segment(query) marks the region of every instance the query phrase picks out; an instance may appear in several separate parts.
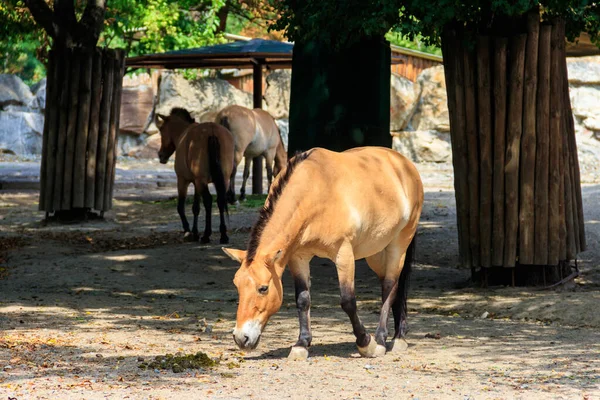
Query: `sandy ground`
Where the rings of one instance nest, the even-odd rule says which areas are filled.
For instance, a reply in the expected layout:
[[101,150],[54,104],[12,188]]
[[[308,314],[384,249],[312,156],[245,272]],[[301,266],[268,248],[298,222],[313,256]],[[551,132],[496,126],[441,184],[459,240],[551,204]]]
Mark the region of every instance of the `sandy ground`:
[[[290,276],[284,275],[285,294],[283,307],[267,327],[258,349],[250,353],[240,353],[232,341],[237,296],[232,281],[237,265],[222,253],[213,233],[213,244],[183,243],[174,203],[168,199],[175,194],[172,188],[117,186],[115,208],[105,216],[107,220],[67,225],[43,225],[37,207],[36,190],[0,190],[0,399],[236,399],[240,398],[355,399],[372,398],[467,399],[600,399],[600,243],[600,185],[590,183],[584,187],[584,203],[589,250],[580,255],[581,277],[564,289],[540,291],[529,288],[478,288],[468,284],[469,272],[456,268],[458,258],[452,173],[445,166],[420,166],[426,189],[426,203],[421,222],[417,258],[409,300],[409,347],[404,354],[389,354],[380,359],[359,358],[349,322],[341,308],[335,270],[329,260],[313,259],[312,324],[314,337],[308,361],[290,362],[285,359],[298,334],[298,326]],[[166,370],[140,370],[139,365],[160,355],[201,351],[220,361],[215,368],[176,373]],[[378,320],[379,290],[377,279],[362,261],[357,266],[358,312],[372,333]],[[258,210],[244,205],[230,211],[231,246],[244,247]]]

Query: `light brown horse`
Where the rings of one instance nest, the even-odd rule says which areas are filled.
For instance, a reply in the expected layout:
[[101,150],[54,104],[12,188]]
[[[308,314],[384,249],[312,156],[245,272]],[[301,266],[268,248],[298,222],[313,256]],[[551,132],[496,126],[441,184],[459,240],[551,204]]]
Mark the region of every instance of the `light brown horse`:
[[243,175],[243,180],[240,192],[240,200],[245,199],[245,186],[250,173],[250,167],[252,159],[259,156],[264,156],[266,165],[268,184],[270,188],[272,180],[287,163],[287,154],[282,142],[279,129],[272,116],[267,112],[261,109],[251,109],[236,105],[223,108],[217,115],[215,121],[231,131],[235,140],[235,150],[233,171],[231,177],[228,198],[232,204],[235,200],[235,178],[237,167],[244,157],[245,163]]
[[[387,324],[390,307],[393,313],[395,328],[391,349],[401,350],[406,332],[406,309],[407,287],[416,231],[423,203],[423,189],[419,173],[410,161],[393,150],[379,147],[362,147],[339,153],[317,148],[293,157],[272,187],[258,221],[252,229],[247,251],[224,248],[225,253],[242,264],[233,280],[240,296],[234,338],[240,349],[252,349],[256,347],[267,321],[281,306],[283,297],[281,277],[287,264],[294,279],[300,326],[300,335],[290,354],[291,359],[306,358],[312,338],[310,323],[310,281],[309,262],[315,256],[327,258],[335,262],[341,291],[341,306],[350,318],[360,354],[367,357],[382,356],[386,353]],[[357,314],[354,286],[355,260],[364,258],[381,281],[383,303],[378,327],[374,337],[368,335]]]
[[[173,108],[169,116],[157,114],[156,123],[161,135],[161,147],[158,154],[161,163],[166,163],[171,155],[175,152],[175,170],[177,177],[178,199],[177,209],[181,219],[186,241],[197,241],[199,236],[198,229],[198,216],[200,208],[200,197],[202,197],[206,213],[205,231],[200,240],[204,243],[208,243],[212,232],[211,221],[212,197],[207,186],[211,181],[217,190],[217,202],[220,214],[220,243],[228,243],[224,214],[227,210],[227,203],[226,194],[233,163],[234,142],[231,132],[216,123],[211,122],[199,124],[195,123],[188,111],[182,108]],[[194,183],[195,191],[192,209],[194,217],[191,233],[185,213],[185,202],[189,183]]]

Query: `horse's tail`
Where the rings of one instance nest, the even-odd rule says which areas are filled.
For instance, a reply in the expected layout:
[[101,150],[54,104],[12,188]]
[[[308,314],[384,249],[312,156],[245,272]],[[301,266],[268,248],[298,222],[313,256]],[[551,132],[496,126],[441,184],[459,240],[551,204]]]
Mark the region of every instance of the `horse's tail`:
[[222,168],[220,157],[220,145],[218,137],[214,135],[208,136],[208,148],[209,170],[212,180],[217,192],[217,204],[223,204],[226,212],[228,214],[226,195],[227,190],[225,178]]
[[399,279],[397,296],[395,301],[394,308],[399,308],[399,317],[401,322],[399,327],[403,330],[402,337],[406,333],[407,327],[406,323],[407,315],[407,301],[409,285],[409,280],[412,269],[412,265],[414,261],[417,237],[416,232],[408,248],[407,249],[403,267]]
[[216,122],[224,127],[230,131],[231,131],[230,123],[229,121],[229,117],[226,115],[222,115],[217,117],[217,121]]

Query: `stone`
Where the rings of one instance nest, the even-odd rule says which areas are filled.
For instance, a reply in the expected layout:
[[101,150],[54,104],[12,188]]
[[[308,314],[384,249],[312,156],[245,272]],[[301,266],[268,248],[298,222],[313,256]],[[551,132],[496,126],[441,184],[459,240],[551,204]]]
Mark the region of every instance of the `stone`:
[[158,102],[154,112],[166,115],[168,115],[173,107],[182,107],[188,110],[196,120],[200,120],[203,114],[210,112],[219,111],[226,106],[235,104],[251,108],[253,107],[253,102],[252,95],[237,89],[232,85],[226,81],[212,78],[204,78],[191,81],[186,80],[181,74],[170,72],[163,74],[159,87]]
[[41,113],[45,108],[46,101],[46,97],[47,79],[43,78],[35,84],[31,86],[31,91],[35,98],[32,104],[32,108],[39,109]]
[[290,95],[291,89],[291,71],[289,70],[279,69],[281,70],[276,70],[267,75],[266,80],[266,88],[264,96],[267,111],[276,119],[285,119],[289,118]]
[[600,57],[596,56],[591,57],[571,58],[567,58],[568,78],[570,85],[600,85]]
[[15,105],[31,107],[35,99],[29,88],[18,76],[10,74],[0,74],[0,109],[2,109],[6,106],[11,105]]
[[452,154],[449,139],[449,135],[432,130],[428,131],[405,131],[394,134],[392,148],[415,162],[451,162]]
[[282,140],[285,148],[288,149],[289,126],[289,120],[287,119],[277,119],[275,121],[279,129],[281,137]]
[[415,91],[415,84],[402,76],[391,73],[391,80],[390,105],[390,131],[400,131],[405,130],[410,119],[417,105],[417,94]]
[[599,114],[598,118],[588,118],[584,120],[583,121],[583,125],[588,129],[595,132],[600,131],[600,116]]
[[117,156],[121,156],[129,154],[132,150],[143,144],[144,140],[140,136],[135,134],[133,135],[121,131],[118,136],[117,147]]
[[17,155],[24,155],[41,154],[42,148],[42,138],[44,123],[44,118],[42,114],[19,111],[2,111],[0,114],[0,149],[9,150],[13,152]]
[[413,130],[417,131],[434,130],[441,132],[449,132],[449,115],[447,105],[446,87],[443,66],[438,66],[426,69],[418,76],[416,84],[417,88],[416,90],[418,99],[415,110],[405,130]]
[[131,135],[141,135],[145,129],[154,106],[154,94],[152,88],[146,85],[140,85],[131,87],[123,87],[122,94],[120,114],[119,128],[122,133],[127,133]]
[[577,118],[584,119],[598,117],[600,113],[600,110],[597,105],[600,104],[600,85],[592,85],[590,86],[582,86],[570,87],[570,96],[573,113]]
[[161,144],[161,139],[160,134],[152,134],[154,135],[147,136],[140,145],[130,150],[127,154],[128,156],[137,158],[152,159],[159,157],[157,154],[160,148]]

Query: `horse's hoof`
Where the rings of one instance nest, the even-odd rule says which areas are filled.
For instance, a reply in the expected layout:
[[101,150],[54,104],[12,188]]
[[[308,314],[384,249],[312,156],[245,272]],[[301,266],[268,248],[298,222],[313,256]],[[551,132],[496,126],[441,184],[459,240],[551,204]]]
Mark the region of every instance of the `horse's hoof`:
[[288,356],[288,360],[294,361],[303,360],[307,360],[308,356],[308,349],[304,347],[298,346],[293,346],[291,349],[290,353]]
[[194,242],[198,240],[198,235],[191,232],[185,232],[184,237],[184,241],[187,242]]
[[203,245],[204,244],[210,243],[210,237],[204,236],[203,235],[200,239],[200,241]]
[[379,345],[376,341],[372,334],[370,336],[370,341],[368,345],[364,347],[357,346],[359,352],[362,357],[371,358],[384,356],[386,352],[385,346]]
[[388,345],[387,351],[398,355],[403,354],[405,353],[408,347],[408,345],[407,341],[403,338],[396,338],[391,341]]
[[222,236],[220,239],[220,244],[228,244],[229,242],[229,238],[226,236]]

